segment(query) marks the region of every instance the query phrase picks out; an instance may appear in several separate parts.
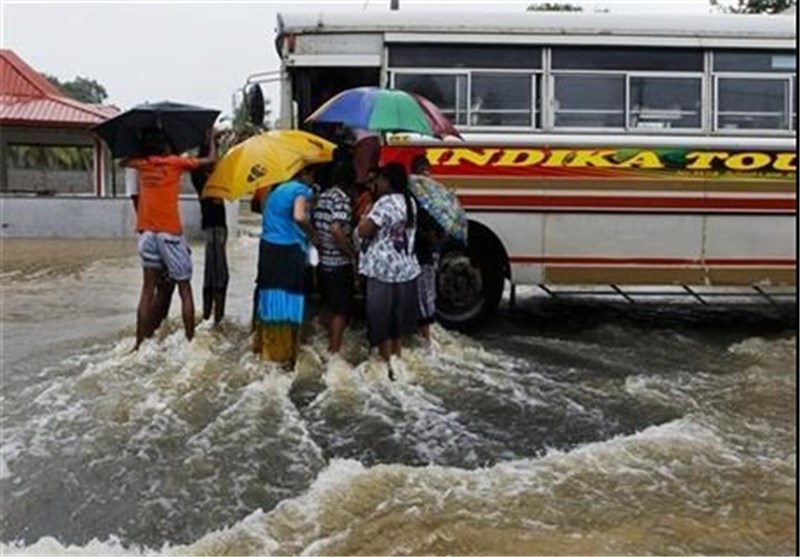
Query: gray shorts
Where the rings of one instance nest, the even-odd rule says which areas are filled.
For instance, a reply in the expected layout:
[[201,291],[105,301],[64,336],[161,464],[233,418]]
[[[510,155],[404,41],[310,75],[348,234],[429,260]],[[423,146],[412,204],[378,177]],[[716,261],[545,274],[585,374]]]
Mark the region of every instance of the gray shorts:
[[146,268],[161,269],[166,269],[170,278],[177,282],[190,280],[192,276],[192,270],[191,251],[185,238],[181,235],[175,235],[163,232],[143,231],[138,237],[138,252],[142,266]]
[[366,305],[367,330],[370,346],[377,346],[388,340],[401,338],[415,333],[418,319],[417,279],[401,283],[385,283],[373,278],[367,278]]
[[229,280],[229,272],[226,254],[226,244],[228,231],[226,227],[213,227],[204,229],[206,241],[205,251],[204,290],[225,291],[227,288]]

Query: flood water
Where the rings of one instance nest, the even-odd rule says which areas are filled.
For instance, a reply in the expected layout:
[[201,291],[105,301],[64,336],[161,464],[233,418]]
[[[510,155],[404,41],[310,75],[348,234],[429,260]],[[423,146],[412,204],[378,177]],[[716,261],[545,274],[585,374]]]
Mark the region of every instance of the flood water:
[[[183,339],[176,296],[167,325],[137,352],[131,352],[140,275],[133,242],[3,241],[0,485],[0,549],[3,554],[178,554],[182,555],[637,554],[797,554],[796,305],[712,306],[679,303],[636,306],[599,301],[529,299],[512,311],[505,308],[489,326],[470,337],[436,328],[434,349],[418,346],[406,351],[395,383],[389,382],[380,363],[367,357],[363,328],[350,329],[342,357],[328,357],[324,332],[312,321],[296,372],[289,375],[255,359],[249,350],[249,317],[257,240],[243,235],[228,242],[232,271],[227,324],[219,332],[202,323],[193,342]],[[195,294],[202,281],[202,248],[195,246]]]

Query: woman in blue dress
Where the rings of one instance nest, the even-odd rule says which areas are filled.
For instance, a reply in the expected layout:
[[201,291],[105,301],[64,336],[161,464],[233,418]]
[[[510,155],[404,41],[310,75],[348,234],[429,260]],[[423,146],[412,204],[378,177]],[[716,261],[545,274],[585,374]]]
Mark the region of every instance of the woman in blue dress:
[[269,194],[263,206],[262,231],[259,249],[255,324],[254,350],[262,359],[283,364],[290,369],[294,367],[299,347],[300,328],[303,322],[305,308],[304,273],[310,241],[315,241],[315,233],[310,223],[309,213],[313,195],[314,169],[309,165],[303,169],[291,180],[275,186]]

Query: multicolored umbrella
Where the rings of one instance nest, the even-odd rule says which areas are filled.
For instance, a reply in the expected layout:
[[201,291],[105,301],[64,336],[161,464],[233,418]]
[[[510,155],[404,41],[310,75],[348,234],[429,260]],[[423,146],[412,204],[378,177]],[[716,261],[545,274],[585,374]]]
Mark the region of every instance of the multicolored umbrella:
[[375,87],[360,87],[342,91],[320,107],[306,119],[306,123],[339,123],[351,128],[371,130],[381,132],[409,132],[438,137],[449,135],[461,137],[450,122],[432,102],[418,95],[400,90],[386,89]]
[[408,188],[421,207],[427,211],[449,236],[466,243],[467,239],[467,216],[455,193],[449,190],[429,176],[413,174],[409,176]]
[[209,177],[203,189],[202,196],[233,200],[251,193],[259,189],[289,180],[304,167],[311,164],[331,162],[336,145],[313,134],[299,130],[273,130],[252,137],[232,147],[217,163],[213,172]]

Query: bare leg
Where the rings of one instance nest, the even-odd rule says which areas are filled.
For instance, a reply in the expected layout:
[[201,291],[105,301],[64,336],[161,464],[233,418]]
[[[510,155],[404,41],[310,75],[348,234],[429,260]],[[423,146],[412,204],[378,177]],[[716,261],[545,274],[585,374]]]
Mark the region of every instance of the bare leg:
[[390,358],[392,353],[392,343],[391,339],[381,343],[378,347],[380,356],[388,363],[390,362]]
[[177,283],[182,306],[182,316],[187,340],[191,341],[194,335],[195,319],[195,312],[191,286],[191,282],[187,281],[181,281]]
[[401,339],[397,338],[398,339],[393,339],[389,342],[391,342],[391,348],[392,354],[398,357],[398,358],[401,357],[402,342]]
[[153,303],[153,315],[152,328],[147,337],[151,336],[160,326],[164,320],[168,315],[172,297],[175,287],[175,282],[165,276],[160,276],[156,284],[155,295]]
[[391,358],[393,347],[393,340],[387,340],[379,345],[379,352],[381,356],[387,364],[388,370],[388,376],[390,380],[394,381],[395,377],[391,365]]
[[430,326],[429,324],[425,324],[423,325],[419,325],[417,330],[419,336],[428,341],[431,341]]
[[343,333],[347,323],[347,319],[345,315],[334,314],[331,317],[328,325],[330,337],[329,338],[329,351],[332,353],[338,353],[341,348],[343,336]]
[[141,344],[146,337],[152,334],[153,307],[155,295],[155,286],[161,272],[159,269],[143,268],[143,282],[137,314],[136,341],[135,349],[138,349]]

